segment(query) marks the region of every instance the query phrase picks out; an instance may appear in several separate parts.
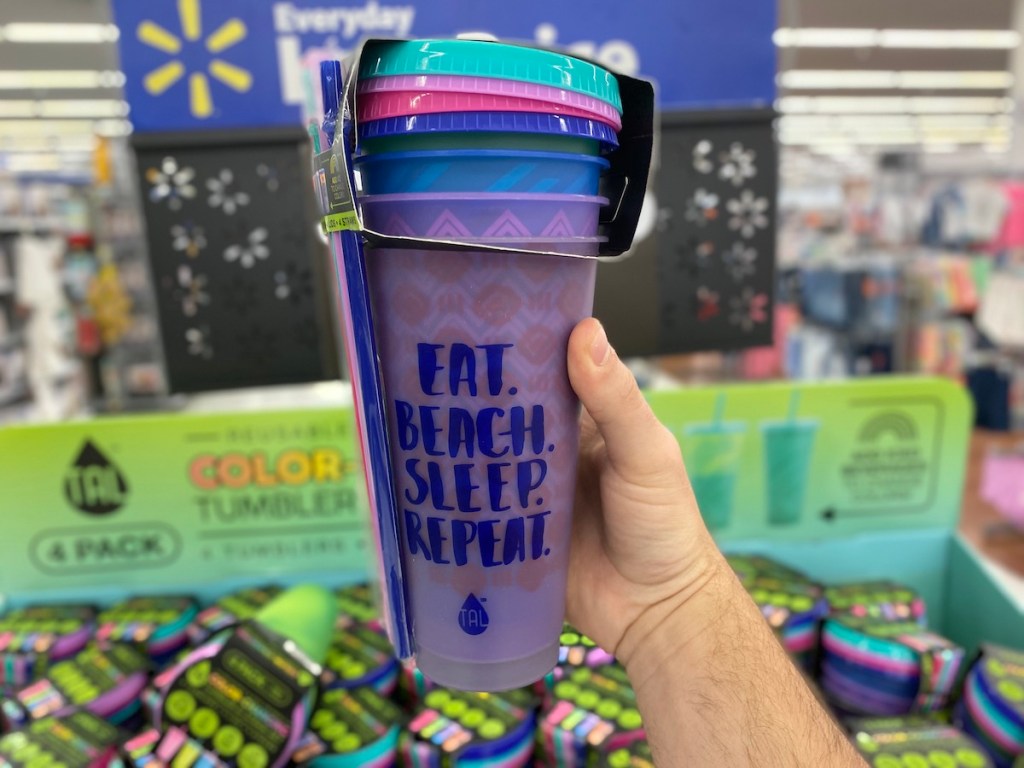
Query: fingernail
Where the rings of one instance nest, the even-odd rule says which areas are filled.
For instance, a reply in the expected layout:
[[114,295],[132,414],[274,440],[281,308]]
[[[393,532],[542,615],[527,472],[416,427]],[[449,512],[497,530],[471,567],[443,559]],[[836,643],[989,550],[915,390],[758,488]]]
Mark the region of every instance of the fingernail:
[[591,343],[591,354],[593,362],[598,366],[603,366],[608,360],[611,354],[611,347],[608,341],[604,328],[599,323],[597,332],[595,333]]

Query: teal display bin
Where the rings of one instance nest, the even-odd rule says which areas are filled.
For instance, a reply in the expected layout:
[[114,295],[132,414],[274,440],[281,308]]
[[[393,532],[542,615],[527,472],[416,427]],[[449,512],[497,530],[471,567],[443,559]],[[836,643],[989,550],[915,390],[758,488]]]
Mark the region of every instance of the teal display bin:
[[[207,602],[240,587],[314,580],[333,587],[368,579],[375,572],[362,474],[351,407],[103,418],[76,423],[0,428],[0,510],[5,520],[0,541],[0,598],[3,606],[82,599],[105,603],[136,593],[192,594]],[[971,545],[957,534],[971,421],[970,403],[964,391],[948,381],[923,378],[877,378],[869,380],[814,384],[773,383],[649,392],[648,397],[658,417],[678,435],[729,435],[728,441],[692,441],[687,450],[701,453],[690,469],[723,476],[704,478],[705,502],[729,505],[713,510],[716,537],[724,551],[765,553],[829,584],[878,578],[901,581],[918,590],[927,602],[929,625],[972,651],[984,640],[1024,648],[1024,610]],[[783,514],[772,514],[767,471],[790,473],[772,485],[801,491]],[[777,439],[780,423],[799,439]]]

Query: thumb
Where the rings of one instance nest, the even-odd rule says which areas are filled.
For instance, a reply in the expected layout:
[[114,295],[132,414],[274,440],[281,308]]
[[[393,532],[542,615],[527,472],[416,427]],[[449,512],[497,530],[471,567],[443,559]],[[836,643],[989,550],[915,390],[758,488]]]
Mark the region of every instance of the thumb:
[[594,421],[605,444],[608,457],[614,469],[627,478],[633,480],[671,473],[677,478],[684,476],[678,443],[672,435],[657,419],[641,392],[633,374],[621,361],[609,342],[601,324],[592,317],[579,322],[570,336],[568,348],[568,371],[570,382],[581,402]]

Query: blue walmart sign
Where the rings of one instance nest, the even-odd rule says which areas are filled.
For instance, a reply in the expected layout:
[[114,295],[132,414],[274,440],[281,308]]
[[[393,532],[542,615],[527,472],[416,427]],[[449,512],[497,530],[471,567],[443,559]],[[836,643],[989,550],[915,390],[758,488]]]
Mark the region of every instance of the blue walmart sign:
[[120,49],[133,125],[139,132],[298,124],[303,100],[311,96],[303,76],[303,61],[347,54],[364,37],[448,36],[460,33],[486,34],[568,48],[623,72],[655,80],[663,107],[693,107],[765,105],[774,99],[775,53],[770,37],[775,25],[775,3],[767,0],[644,0],[582,0],[560,4],[542,0],[518,0],[500,3],[482,0],[356,0],[115,0],[115,17],[121,30]]

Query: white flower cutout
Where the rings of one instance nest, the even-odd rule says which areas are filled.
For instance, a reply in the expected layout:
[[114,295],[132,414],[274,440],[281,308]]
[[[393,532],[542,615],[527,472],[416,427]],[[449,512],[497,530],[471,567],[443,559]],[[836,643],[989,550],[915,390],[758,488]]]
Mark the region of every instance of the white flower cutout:
[[741,241],[737,241],[725,252],[723,259],[729,272],[736,281],[740,281],[754,274],[756,270],[757,251],[752,247]]
[[246,192],[234,189],[233,172],[229,169],[222,169],[216,177],[207,180],[206,185],[210,193],[207,202],[210,207],[219,208],[227,215],[233,215],[240,207],[247,206],[250,201],[250,197]]
[[729,319],[731,323],[745,332],[749,332],[759,325],[766,323],[768,319],[769,299],[765,293],[757,293],[749,288],[745,288],[741,295],[735,297],[731,300]]
[[699,187],[688,202],[684,216],[688,220],[702,227],[718,216],[719,196]]
[[180,210],[185,200],[194,198],[197,191],[193,183],[195,176],[195,170],[190,167],[179,167],[177,160],[170,156],[166,156],[159,166],[146,169],[145,178],[150,185],[149,196],[150,201],[156,204],[165,202],[171,210]]
[[728,227],[734,231],[738,231],[741,236],[748,239],[754,236],[757,230],[766,228],[769,223],[768,213],[769,207],[769,201],[764,197],[757,197],[749,190],[744,190],[738,197],[727,201],[726,206],[729,216]]
[[208,279],[206,275],[195,275],[189,266],[181,266],[177,272],[177,279],[178,289],[176,294],[181,304],[183,314],[187,317],[192,317],[196,315],[201,307],[210,304],[210,296],[207,291]]
[[693,149],[693,166],[695,171],[702,174],[708,174],[713,170],[714,164],[711,159],[711,155],[713,151],[713,145],[711,141],[705,139],[698,142]]
[[718,176],[724,181],[730,182],[737,187],[741,186],[748,180],[756,176],[757,172],[755,164],[756,154],[754,150],[746,148],[742,143],[735,142],[730,145],[728,150],[720,153],[719,158],[721,163]]
[[257,174],[264,182],[268,191],[275,192],[280,188],[280,182],[276,169],[264,163],[260,163],[257,167]]
[[227,247],[223,254],[225,261],[232,263],[237,262],[244,268],[248,269],[253,267],[258,260],[266,260],[270,254],[270,250],[266,243],[269,234],[267,229],[263,227],[258,227],[249,232],[246,238],[246,242],[233,244]]
[[190,258],[197,258],[206,246],[207,242],[203,228],[190,222],[180,225],[173,225],[170,230],[173,250],[183,253]]
[[213,351],[209,337],[209,329],[205,326],[200,327],[192,327],[185,330],[185,338],[188,354],[194,356],[208,359],[213,356]]

